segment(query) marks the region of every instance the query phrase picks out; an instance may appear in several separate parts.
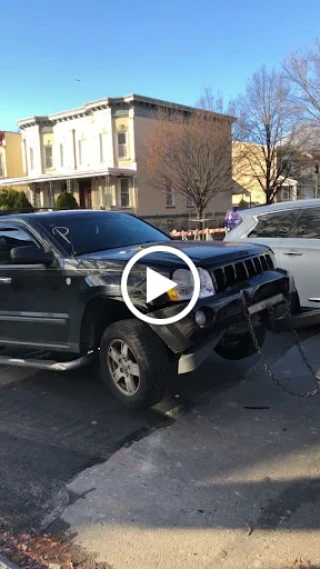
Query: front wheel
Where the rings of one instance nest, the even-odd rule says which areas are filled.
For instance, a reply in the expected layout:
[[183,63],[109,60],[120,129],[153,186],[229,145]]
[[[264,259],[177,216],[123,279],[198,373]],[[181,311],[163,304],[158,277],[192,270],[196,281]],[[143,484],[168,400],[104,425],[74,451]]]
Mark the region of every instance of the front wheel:
[[[216,353],[225,359],[234,360],[238,360],[246,358],[255,354],[257,351],[249,330],[243,334],[225,334],[215,348]],[[266,333],[266,329],[264,325],[259,325],[254,328],[259,345],[262,346],[264,342]]]
[[135,410],[154,405],[162,399],[166,393],[169,377],[170,368],[168,355],[165,346],[155,333],[144,323],[137,320],[126,320],[112,323],[105,331],[101,340],[100,355],[102,378],[114,396],[125,406]]

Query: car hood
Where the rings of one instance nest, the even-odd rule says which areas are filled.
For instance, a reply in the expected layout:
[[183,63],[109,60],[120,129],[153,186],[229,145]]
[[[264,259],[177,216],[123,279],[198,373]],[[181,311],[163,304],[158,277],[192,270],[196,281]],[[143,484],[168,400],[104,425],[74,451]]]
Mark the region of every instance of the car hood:
[[[77,259],[82,260],[103,261],[115,263],[126,263],[139,251],[155,245],[167,246],[175,250],[179,250],[187,254],[196,266],[203,267],[237,260],[252,255],[257,255],[268,250],[268,247],[259,244],[224,242],[175,241],[163,241],[157,242],[95,252],[78,256]],[[170,267],[183,264],[183,263],[178,257],[165,253],[151,253],[137,263],[144,264]]]

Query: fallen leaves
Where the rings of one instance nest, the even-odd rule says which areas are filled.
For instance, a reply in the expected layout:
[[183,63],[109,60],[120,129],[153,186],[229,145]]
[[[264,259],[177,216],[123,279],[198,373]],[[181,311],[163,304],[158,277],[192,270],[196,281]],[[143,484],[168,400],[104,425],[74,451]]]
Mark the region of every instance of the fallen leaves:
[[[72,555],[69,542],[66,538],[58,540],[47,534],[39,535],[34,530],[21,532],[15,535],[8,531],[0,532],[0,553],[22,568],[35,569],[74,569],[75,566],[72,559]],[[76,565],[80,569],[80,564]]]

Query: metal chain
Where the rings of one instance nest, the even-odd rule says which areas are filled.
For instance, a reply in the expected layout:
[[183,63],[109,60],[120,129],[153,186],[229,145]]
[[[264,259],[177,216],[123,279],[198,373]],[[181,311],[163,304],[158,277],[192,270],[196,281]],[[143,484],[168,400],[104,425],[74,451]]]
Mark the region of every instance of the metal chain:
[[[245,316],[247,320],[250,333],[256,349],[266,372],[275,383],[284,391],[295,397],[306,398],[317,395],[320,391],[320,379],[318,379],[312,367],[305,354],[296,330],[291,330],[295,338],[297,347],[303,361],[305,365],[310,372],[317,387],[311,391],[305,392],[295,392],[283,385],[273,372],[270,367],[262,351],[254,329],[251,316],[245,304]],[[289,302],[286,300],[287,316],[291,315]]]

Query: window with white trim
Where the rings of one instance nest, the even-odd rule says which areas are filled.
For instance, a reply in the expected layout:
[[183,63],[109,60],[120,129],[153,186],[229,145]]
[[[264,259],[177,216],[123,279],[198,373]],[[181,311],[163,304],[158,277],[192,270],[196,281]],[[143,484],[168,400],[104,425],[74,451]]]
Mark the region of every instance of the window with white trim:
[[85,160],[85,141],[84,139],[80,139],[79,141],[78,139],[78,157],[79,165],[83,165]]
[[281,190],[281,201],[288,201],[292,200],[292,195],[293,193],[291,185],[286,187],[283,187]]
[[129,208],[130,206],[130,189],[129,178],[121,178],[120,181],[120,207],[123,208]]
[[174,190],[172,186],[171,186],[167,188],[166,195],[166,207],[169,208],[174,208],[175,206],[175,195]]
[[61,142],[59,146],[60,162],[60,167],[63,168],[64,168],[64,147],[62,143]]
[[47,145],[49,146],[45,146],[45,168],[48,169],[53,167],[53,150],[51,145]]
[[119,159],[123,159],[128,157],[128,151],[127,136],[127,132],[118,132],[117,135],[117,139],[118,157]]
[[30,170],[33,170],[34,168],[34,152],[32,147],[30,147],[29,150],[29,158],[30,166]]
[[104,132],[99,134],[99,138],[100,156],[100,162],[106,162],[107,158],[107,133]]

